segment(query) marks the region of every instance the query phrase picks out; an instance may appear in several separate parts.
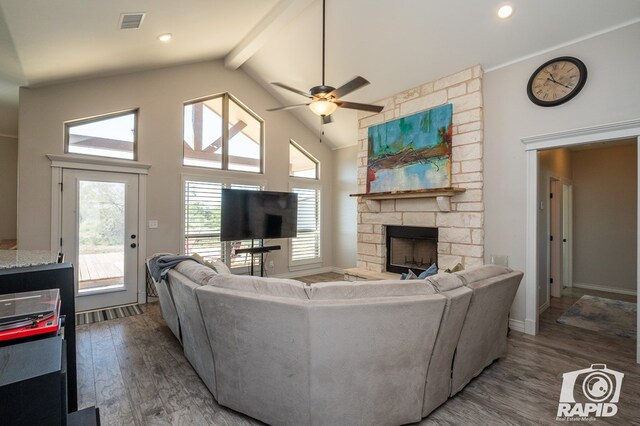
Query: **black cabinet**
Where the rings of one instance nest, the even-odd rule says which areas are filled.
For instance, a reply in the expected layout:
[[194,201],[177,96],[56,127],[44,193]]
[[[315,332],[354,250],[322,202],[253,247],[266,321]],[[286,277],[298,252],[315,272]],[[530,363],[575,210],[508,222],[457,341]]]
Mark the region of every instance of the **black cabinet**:
[[65,342],[60,335],[37,340],[0,347],[0,419],[4,424],[17,425],[67,425],[67,387]]
[[68,263],[5,269],[0,270],[0,294],[5,294],[48,289],[56,288],[60,289],[61,307],[61,315],[66,316],[65,325],[66,356],[67,386],[67,403],[69,412],[77,411],[77,383],[76,360],[75,308],[74,275],[73,266]]

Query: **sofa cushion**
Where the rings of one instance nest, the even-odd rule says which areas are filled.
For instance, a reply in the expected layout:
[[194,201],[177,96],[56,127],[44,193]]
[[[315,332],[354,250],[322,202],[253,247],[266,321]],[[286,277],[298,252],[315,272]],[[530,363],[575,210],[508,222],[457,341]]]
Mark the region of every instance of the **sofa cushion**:
[[356,299],[382,297],[407,296],[418,295],[429,295],[436,294],[436,290],[428,283],[423,280],[382,280],[378,281],[357,281],[351,282],[347,281],[327,282],[315,283],[305,289],[310,300],[325,300]]
[[239,291],[280,297],[284,297],[300,299],[308,299],[305,291],[305,283],[296,280],[276,278],[267,278],[227,274],[217,274],[209,280],[207,284],[218,287],[231,289]]
[[455,274],[444,273],[440,273],[433,276],[426,278],[425,282],[426,281],[430,283],[439,293],[446,292],[463,286],[464,284],[462,280]]
[[509,268],[503,266],[497,265],[490,264],[471,268],[464,271],[461,271],[454,274],[460,278],[466,286],[474,282],[483,280],[489,278],[513,272],[513,270]]
[[208,266],[209,266],[215,270],[218,274],[231,274],[231,272],[227,265],[221,260],[220,259],[216,259],[212,261],[207,261],[204,263]]
[[182,274],[198,285],[203,285],[207,283],[211,277],[217,274],[215,270],[198,262],[194,260],[186,260],[179,263],[174,269]]
[[223,261],[219,259],[209,260],[206,259],[198,253],[193,253],[192,257],[202,264],[206,265],[218,273],[226,273],[230,275],[231,271]]

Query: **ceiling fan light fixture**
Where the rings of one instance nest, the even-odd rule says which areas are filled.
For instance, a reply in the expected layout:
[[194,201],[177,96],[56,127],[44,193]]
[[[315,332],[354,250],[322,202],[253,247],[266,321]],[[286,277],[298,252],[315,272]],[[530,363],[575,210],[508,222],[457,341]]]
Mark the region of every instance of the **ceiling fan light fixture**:
[[309,107],[314,114],[321,116],[328,116],[332,114],[337,109],[338,105],[326,99],[317,99],[313,101],[309,104]]

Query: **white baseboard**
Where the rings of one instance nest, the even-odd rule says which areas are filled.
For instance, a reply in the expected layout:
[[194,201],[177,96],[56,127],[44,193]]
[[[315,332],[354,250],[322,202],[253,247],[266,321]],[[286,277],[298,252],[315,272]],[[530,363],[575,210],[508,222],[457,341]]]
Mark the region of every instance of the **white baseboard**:
[[520,332],[524,333],[525,331],[525,322],[520,320],[510,319],[509,320],[509,326],[511,330]]
[[549,301],[546,301],[543,305],[538,308],[538,313],[539,315],[543,313],[544,311],[550,307],[550,305]]
[[282,278],[295,278],[305,276],[325,273],[332,272],[339,273],[343,273],[344,271],[343,269],[329,266],[326,267],[314,268],[293,271],[286,273],[284,273],[273,275],[273,277]]
[[601,291],[620,294],[629,295],[633,295],[633,296],[637,295],[637,290],[632,290],[622,289],[600,285],[595,284],[581,283],[574,282],[572,287],[592,290]]

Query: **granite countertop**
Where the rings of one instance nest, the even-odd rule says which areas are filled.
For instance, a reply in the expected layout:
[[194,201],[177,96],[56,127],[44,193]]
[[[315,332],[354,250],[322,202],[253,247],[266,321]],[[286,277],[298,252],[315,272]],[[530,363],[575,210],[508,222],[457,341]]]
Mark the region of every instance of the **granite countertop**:
[[41,265],[53,264],[57,263],[58,254],[55,252],[43,250],[0,250],[0,270],[7,269]]

